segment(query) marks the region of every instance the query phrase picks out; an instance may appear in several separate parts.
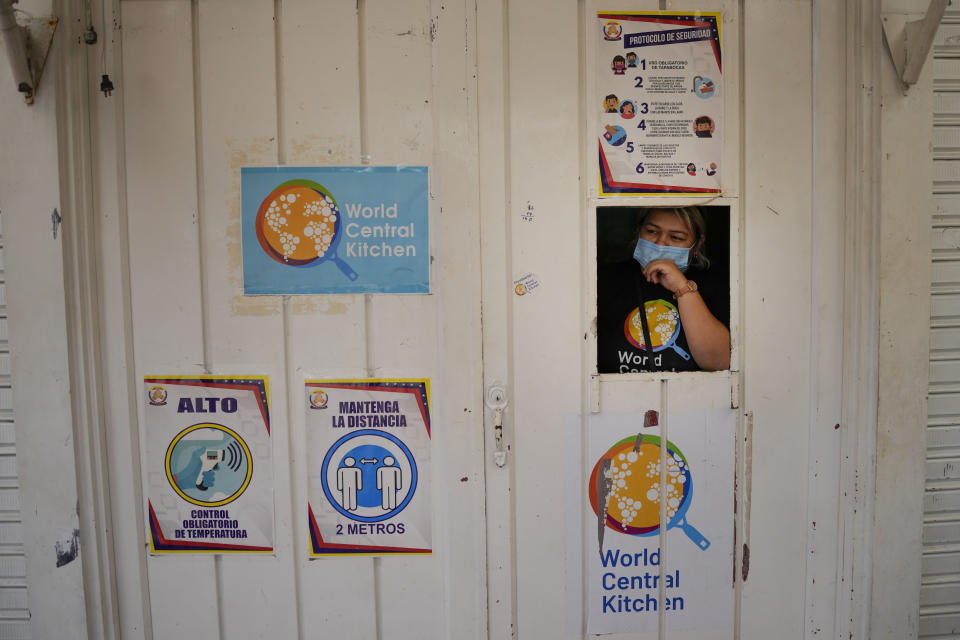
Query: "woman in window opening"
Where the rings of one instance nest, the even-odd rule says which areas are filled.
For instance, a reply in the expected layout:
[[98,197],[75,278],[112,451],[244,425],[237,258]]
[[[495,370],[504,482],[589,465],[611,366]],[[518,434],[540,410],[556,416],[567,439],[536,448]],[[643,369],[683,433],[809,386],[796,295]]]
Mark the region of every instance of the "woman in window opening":
[[[648,371],[724,370],[730,367],[730,336],[728,328],[728,285],[716,270],[710,271],[710,261],[702,250],[706,239],[704,216],[698,207],[685,207],[658,207],[649,209],[640,217],[633,259],[600,268],[598,282],[598,372],[603,373],[622,373]],[[646,314],[638,312],[642,305]]]

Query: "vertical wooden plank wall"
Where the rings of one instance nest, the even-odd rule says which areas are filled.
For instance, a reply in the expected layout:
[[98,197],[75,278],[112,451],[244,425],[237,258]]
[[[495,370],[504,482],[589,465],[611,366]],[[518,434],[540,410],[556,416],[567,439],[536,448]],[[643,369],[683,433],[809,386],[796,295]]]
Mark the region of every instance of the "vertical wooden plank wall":
[[840,429],[836,426],[842,422],[843,386],[840,382],[840,356],[844,349],[844,293],[837,274],[844,272],[845,185],[846,141],[844,134],[846,123],[845,98],[850,66],[837,64],[846,47],[844,7],[839,3],[817,2],[813,8],[811,26],[813,32],[811,106],[813,111],[810,242],[812,256],[810,276],[812,283],[809,318],[811,333],[809,420],[807,449],[808,461],[806,492],[808,512],[804,528],[806,544],[804,636],[838,637],[843,631],[837,627],[836,601],[842,587],[838,584],[841,531],[838,486],[842,486],[841,466],[842,461]]
[[[430,165],[433,156],[431,40],[434,23],[429,0],[367,0],[363,4],[360,38],[364,136],[370,163],[376,165]],[[432,378],[431,399],[444,398],[444,381],[436,378],[437,297],[431,296],[368,296],[367,364],[373,377],[396,377],[427,376]],[[441,634],[437,622],[429,612],[441,599],[440,583],[430,579],[438,565],[438,557],[423,558],[398,556],[375,559],[378,628],[380,635],[406,634],[415,630],[426,636]],[[436,471],[443,460],[439,448],[434,447],[431,504],[437,514],[441,480]],[[438,420],[438,428],[431,433],[434,443],[448,427]],[[432,207],[431,221],[442,215],[436,207]],[[440,519],[435,519],[434,536],[439,532]],[[431,233],[433,244],[444,241]],[[431,275],[444,272],[437,268]]]
[[[375,594],[374,560],[362,558],[329,558],[307,561],[307,485],[298,479],[306,478],[308,455],[322,459],[323,452],[307,452],[302,382],[307,378],[357,378],[366,376],[366,315],[363,295],[290,297],[284,304],[286,364],[285,377],[286,397],[274,396],[287,405],[290,443],[289,453],[275,448],[275,457],[290,459],[292,532],[301,637],[308,637],[316,629],[335,636],[377,639],[377,616],[368,610],[367,615],[356,616],[356,603],[371,603]],[[293,166],[316,165],[361,165],[360,43],[357,4],[351,0],[322,4],[309,0],[284,1],[278,20],[279,96],[278,162]]]
[[[508,3],[509,99],[510,136],[507,149],[510,168],[508,224],[512,238],[512,280],[532,272],[542,284],[534,294],[512,298],[512,361],[516,369],[511,385],[514,445],[510,458],[515,480],[516,638],[558,638],[564,636],[566,619],[556,613],[565,610],[564,565],[559,552],[565,545],[563,482],[565,475],[562,447],[564,418],[580,414],[581,334],[582,195],[580,180],[581,128],[580,62],[579,58],[580,8],[573,4],[542,1]],[[526,223],[520,217],[530,203],[535,220]]]
[[486,570],[487,541],[485,523],[485,461],[491,457],[484,449],[483,372],[481,322],[480,200],[487,196],[479,187],[478,167],[477,8],[474,2],[450,3],[443,0],[430,1],[430,37],[433,43],[432,118],[433,157],[431,190],[434,195],[431,222],[433,269],[432,288],[434,292],[436,384],[432,402],[438,422],[446,427],[434,435],[434,467],[435,551],[438,601],[432,606],[443,611],[435,631],[437,637],[485,639],[488,635],[486,608],[487,589]]
[[[287,416],[280,373],[285,369],[283,325],[278,298],[243,299],[240,254],[239,164],[269,165],[277,162],[276,70],[273,4],[253,1],[230,2],[206,1],[194,4],[195,55],[200,199],[201,263],[202,270],[205,365],[211,373],[251,372],[271,375],[271,438],[274,451],[274,498],[289,495],[290,478],[284,454],[287,449]],[[222,637],[297,636],[297,624],[289,501],[274,499],[276,553],[275,557],[223,556],[215,559]]]
[[[140,2],[123,4],[126,156],[131,262],[132,316],[136,380],[146,375],[176,371],[195,374],[204,373],[204,357],[197,172],[194,109],[192,8],[189,0],[176,0],[162,3]],[[213,557],[155,557],[148,560],[149,587],[154,637],[174,637],[188,632],[219,636],[217,592]],[[144,488],[164,480],[160,477],[151,477],[143,469]],[[138,410],[142,412],[142,395],[137,393]]]
[[[506,87],[507,69],[506,31],[507,17],[502,1],[478,3],[476,12],[477,56],[478,163],[477,172],[480,192],[481,244],[483,266],[480,293],[483,319],[483,336],[484,388],[496,383],[503,384],[508,380],[509,311],[511,300],[509,235],[507,222],[510,218],[508,209],[509,159],[507,154],[509,130]],[[512,562],[514,545],[512,519],[513,506],[512,465],[499,468],[488,465],[485,477],[485,517],[488,536],[486,573],[488,630],[489,637],[504,637],[510,634],[513,624],[514,583]],[[508,404],[504,414],[502,435],[506,444],[513,442],[513,408]],[[497,447],[492,427],[485,437],[486,459],[491,460]],[[492,417],[496,414],[491,407],[483,405],[479,408],[483,415]]]
[[[933,251],[929,215],[944,202],[931,196],[944,165],[956,165],[956,161],[934,162],[938,151],[934,146],[935,89],[951,86],[936,76],[938,62],[931,51],[914,86],[904,90],[889,59],[881,61],[879,122],[883,139],[878,152],[880,169],[879,260],[879,301],[878,388],[875,495],[869,635],[874,638],[925,637],[956,633],[960,592],[950,577],[942,583],[952,594],[939,602],[927,600],[930,580],[923,570],[929,562],[935,573],[950,573],[951,555],[929,554],[929,510],[931,501],[948,513],[951,492],[940,491],[957,486],[954,460],[944,459],[940,468],[927,458],[935,450],[935,432],[928,424],[929,390],[943,391],[948,385],[926,385],[953,362],[930,363],[944,354],[931,349],[931,342],[943,332],[931,332],[930,322],[918,323],[919,318],[929,319],[931,304],[941,304],[947,296],[931,296],[921,283],[936,282],[947,263],[939,261],[950,252]],[[901,11],[907,20],[920,19],[928,4],[920,2],[895,2],[883,5],[884,10]],[[949,395],[935,394],[932,401],[941,409],[949,405]],[[940,22],[945,26],[957,18],[953,11]],[[951,291],[952,283],[942,288],[934,284],[935,293]],[[956,519],[944,527],[957,534]],[[956,59],[948,63],[957,70]],[[953,549],[946,543],[939,550]]]
[[[744,345],[745,407],[754,412],[750,573],[743,589],[741,629],[744,638],[803,637],[808,499],[809,442],[812,406],[812,320],[813,284],[811,280],[813,254],[812,203],[812,6],[806,2],[751,3],[744,11],[744,122],[748,123],[744,141],[745,175],[745,225],[746,259],[744,275],[745,320],[748,338]],[[770,65],[772,59],[782,60],[782,64]]]
[[[142,636],[151,629],[149,591],[143,587],[148,579],[143,491],[140,476],[140,443],[137,419],[142,387],[134,376],[134,331],[132,323],[129,216],[127,206],[124,125],[119,115],[123,113],[124,95],[120,90],[109,97],[96,93],[91,101],[91,135],[95,160],[89,168],[95,181],[90,218],[96,221],[99,276],[99,306],[111,312],[100,315],[99,323],[103,377],[100,382],[104,405],[103,422],[107,455],[107,477],[125,479],[109,485],[109,529],[113,535],[116,612],[122,612],[115,621],[121,638]],[[121,37],[121,10],[119,1],[102,0],[92,5],[96,15],[105,15],[107,22],[99,36],[111,45],[104,50],[83,45],[87,55],[86,87],[98,87],[105,69],[115,84],[124,85]]]

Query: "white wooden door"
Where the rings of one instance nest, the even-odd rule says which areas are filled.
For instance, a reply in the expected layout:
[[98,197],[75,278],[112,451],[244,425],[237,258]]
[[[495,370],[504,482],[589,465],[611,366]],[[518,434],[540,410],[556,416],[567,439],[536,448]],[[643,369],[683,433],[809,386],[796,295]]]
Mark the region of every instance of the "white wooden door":
[[[143,576],[136,592],[119,594],[123,637],[173,638],[184,634],[226,638],[481,638],[486,636],[481,373],[480,366],[478,196],[475,186],[475,95],[470,86],[471,51],[464,47],[464,26],[475,20],[469,6],[426,1],[260,2],[165,0],[120,4],[122,55],[118,84],[121,129],[119,234],[105,239],[104,254],[126,256],[124,278],[103,275],[115,287],[112,312],[125,315],[131,348],[110,363],[128,371],[126,382],[135,390],[145,375],[266,374],[270,377],[277,552],[272,557],[205,556],[146,557],[131,523],[143,527],[145,504],[120,508],[126,529],[117,537],[120,576]],[[243,296],[241,269],[240,168],[248,165],[428,165],[433,288],[431,295]],[[433,482],[429,488],[433,513],[433,555],[308,559],[304,380],[314,378],[430,378]],[[117,483],[145,483],[146,465],[116,465]],[[142,439],[144,401],[136,391],[131,397]]]
[[[590,606],[586,574],[587,554],[597,555],[597,520],[584,512],[583,501],[592,460],[587,456],[592,423],[598,416],[637,415],[640,430],[645,410],[676,410],[733,409],[738,392],[734,384],[739,369],[737,263],[740,225],[738,139],[739,135],[738,18],[736,2],[669,3],[671,11],[722,11],[726,124],[724,197],[711,203],[729,209],[732,294],[733,372],[596,375],[596,221],[598,207],[695,204],[705,199],[633,198],[608,199],[597,196],[596,139],[590,128],[593,104],[588,104],[594,71],[591,30],[598,10],[658,11],[660,2],[611,2],[561,6],[550,2],[509,3],[505,11],[478,6],[481,107],[480,117],[481,191],[491,199],[484,207],[484,361],[487,387],[503,383],[507,397],[503,434],[506,464],[499,468],[488,454],[489,603],[491,637],[548,638],[587,638],[586,613]],[[730,624],[726,629],[676,635],[685,638],[733,638],[733,585],[727,573],[726,594]],[[665,553],[685,554],[690,543],[682,537],[668,540]],[[513,285],[524,279],[538,283],[519,296]],[[658,638],[657,629],[618,637]],[[734,513],[730,492],[727,529],[732,537]],[[487,449],[496,449],[495,433],[488,429]],[[731,467],[735,443],[732,437],[727,444]],[[495,420],[495,411],[488,407],[488,424]],[[726,549],[732,566],[732,544]],[[578,41],[578,47],[558,45]]]

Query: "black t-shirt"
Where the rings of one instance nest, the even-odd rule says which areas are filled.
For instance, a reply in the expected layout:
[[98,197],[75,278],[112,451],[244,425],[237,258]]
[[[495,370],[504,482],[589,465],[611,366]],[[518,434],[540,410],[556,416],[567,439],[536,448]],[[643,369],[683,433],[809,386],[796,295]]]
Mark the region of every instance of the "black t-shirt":
[[[690,354],[677,308],[677,302],[672,292],[643,278],[641,266],[634,259],[600,267],[598,275],[597,325],[598,335],[598,373],[623,373],[653,371],[696,371],[700,369]],[[686,278],[697,283],[699,292],[710,311],[724,326],[729,326],[729,285],[719,269],[702,270],[691,268],[685,273]],[[653,352],[646,350],[642,325],[639,315],[639,301],[641,293],[642,289]]]

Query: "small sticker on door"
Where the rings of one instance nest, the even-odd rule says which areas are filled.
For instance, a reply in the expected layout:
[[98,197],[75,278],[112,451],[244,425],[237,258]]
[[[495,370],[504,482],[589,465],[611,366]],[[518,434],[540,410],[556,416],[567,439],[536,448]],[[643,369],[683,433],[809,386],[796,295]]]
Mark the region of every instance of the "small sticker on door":
[[525,275],[514,281],[514,293],[518,296],[522,296],[530,294],[536,290],[540,285],[540,283],[534,274],[530,273]]

